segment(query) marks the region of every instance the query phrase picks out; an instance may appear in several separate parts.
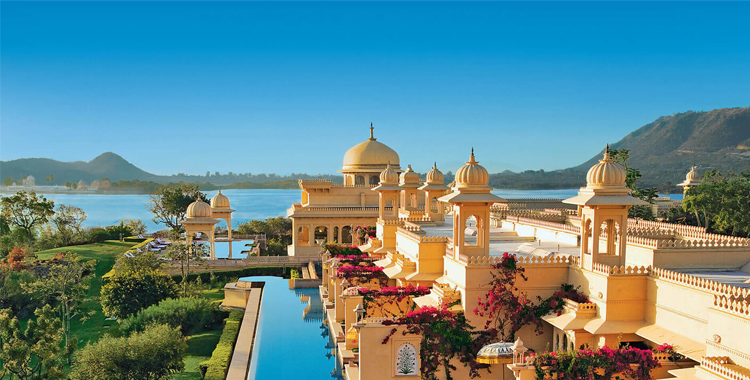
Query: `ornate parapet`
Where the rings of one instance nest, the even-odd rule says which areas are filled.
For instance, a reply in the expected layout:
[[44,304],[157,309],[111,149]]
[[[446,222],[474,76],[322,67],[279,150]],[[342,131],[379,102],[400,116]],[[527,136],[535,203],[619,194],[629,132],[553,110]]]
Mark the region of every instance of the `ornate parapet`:
[[564,307],[568,310],[575,313],[577,317],[586,318],[592,318],[596,316],[597,312],[597,305],[594,303],[579,303],[566,298],[564,300]]
[[701,368],[727,379],[732,380],[750,380],[750,375],[748,370],[732,363],[728,357],[703,357],[701,360]]
[[[571,256],[559,256],[547,257],[531,256],[529,257],[523,256],[517,258],[517,263],[523,266],[552,265],[571,264]],[[488,267],[500,262],[501,262],[502,257],[496,256],[477,256],[459,255],[459,261],[467,264],[467,266],[474,267]]]
[[720,295],[714,295],[714,308],[728,313],[737,315],[746,318],[750,318],[750,304],[748,301],[748,294],[744,293],[739,297]]
[[650,272],[650,276],[656,279],[662,280],[699,290],[721,296],[726,296],[732,300],[739,300],[750,301],[750,289],[738,287],[699,277],[687,274],[660,268],[652,268]]

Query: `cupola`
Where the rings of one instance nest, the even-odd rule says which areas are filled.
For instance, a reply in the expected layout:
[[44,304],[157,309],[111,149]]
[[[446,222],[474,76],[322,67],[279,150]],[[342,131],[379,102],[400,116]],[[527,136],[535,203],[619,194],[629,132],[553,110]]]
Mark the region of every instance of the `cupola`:
[[401,186],[408,185],[419,185],[420,181],[419,175],[412,170],[411,165],[408,165],[407,169],[401,174],[399,183]]
[[466,164],[458,170],[455,176],[455,185],[456,189],[474,188],[479,189],[488,188],[489,175],[487,171],[483,166],[479,165],[475,158],[473,149],[470,157],[470,161],[466,162]]
[[211,218],[212,214],[211,206],[207,203],[203,201],[199,198],[194,202],[189,205],[186,211],[185,218]]
[[210,204],[211,208],[216,209],[223,209],[230,208],[230,203],[228,199],[225,195],[223,195],[220,189],[217,195],[216,195],[210,200]]
[[436,163],[435,163],[433,168],[427,173],[426,178],[426,184],[444,185],[444,176],[442,172],[437,168]]
[[625,188],[626,180],[626,170],[624,166],[611,159],[607,148],[602,158],[597,164],[590,168],[587,174],[587,187],[592,189],[613,188]]
[[379,177],[381,185],[396,185],[399,181],[399,176],[397,172],[392,168],[390,162],[389,162],[385,170],[381,172]]

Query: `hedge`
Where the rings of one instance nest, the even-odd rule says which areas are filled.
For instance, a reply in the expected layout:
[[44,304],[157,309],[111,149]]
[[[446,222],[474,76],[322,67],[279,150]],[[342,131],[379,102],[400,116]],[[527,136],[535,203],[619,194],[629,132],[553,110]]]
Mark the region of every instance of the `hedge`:
[[[285,271],[283,266],[254,267],[235,270],[219,271],[213,271],[216,281],[224,283],[236,280],[237,278],[255,276],[272,276],[290,278],[292,269],[297,269],[299,266],[291,265],[287,265]],[[188,281],[193,282],[199,277],[201,278],[201,282],[205,284],[210,282],[211,272],[203,272],[201,273],[192,273],[188,275]],[[179,273],[171,277],[178,283],[182,282],[182,277]]]
[[230,312],[229,316],[225,320],[225,325],[222,334],[216,347],[210,359],[198,364],[204,380],[225,380],[231,360],[234,348],[239,332],[241,323],[244,313],[243,311],[234,310]]
[[158,305],[153,305],[120,322],[119,328],[121,332],[127,335],[136,331],[143,331],[147,325],[156,324],[166,324],[173,328],[179,326],[184,335],[213,328],[218,325],[227,314],[219,310],[218,304],[213,301],[204,298],[182,297],[184,298],[162,300]]

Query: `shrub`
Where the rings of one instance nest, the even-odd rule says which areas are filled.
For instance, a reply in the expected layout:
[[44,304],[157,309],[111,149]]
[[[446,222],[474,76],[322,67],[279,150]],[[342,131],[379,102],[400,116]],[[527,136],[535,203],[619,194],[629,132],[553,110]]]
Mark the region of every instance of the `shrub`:
[[69,378],[73,380],[118,380],[141,379],[158,380],[170,378],[173,373],[184,370],[183,357],[187,348],[187,344],[178,329],[173,329],[165,325],[156,325],[148,328],[143,332],[134,334],[129,337],[114,338],[106,335],[94,344],[89,344],[78,352],[77,361]]
[[126,318],[135,314],[141,310],[168,298],[173,298],[177,296],[179,289],[172,277],[157,270],[138,270],[140,271],[129,272],[113,275],[101,288],[101,303],[105,315]]
[[225,325],[219,341],[209,360],[200,364],[200,369],[204,376],[204,380],[225,380],[233,352],[234,347],[239,331],[243,315],[243,311],[230,311],[229,315],[225,321]]
[[184,335],[195,332],[209,329],[215,326],[221,321],[224,314],[218,309],[218,305],[210,300],[203,298],[180,298],[176,299],[169,299],[161,301],[158,305],[153,305],[124,320],[120,324],[120,331],[127,335],[135,332],[142,331],[148,326],[154,324],[165,324],[173,327],[180,327]]

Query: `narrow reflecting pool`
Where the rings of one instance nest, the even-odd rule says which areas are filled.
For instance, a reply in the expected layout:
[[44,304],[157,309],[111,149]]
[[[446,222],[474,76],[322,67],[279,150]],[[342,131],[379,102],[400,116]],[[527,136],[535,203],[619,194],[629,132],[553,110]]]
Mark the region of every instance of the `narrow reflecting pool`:
[[317,289],[304,289],[292,290],[288,289],[288,280],[275,277],[245,277],[243,281],[263,281],[265,284],[259,321],[248,380],[311,379],[341,379],[341,370],[338,366],[331,338],[325,323],[322,306]]

